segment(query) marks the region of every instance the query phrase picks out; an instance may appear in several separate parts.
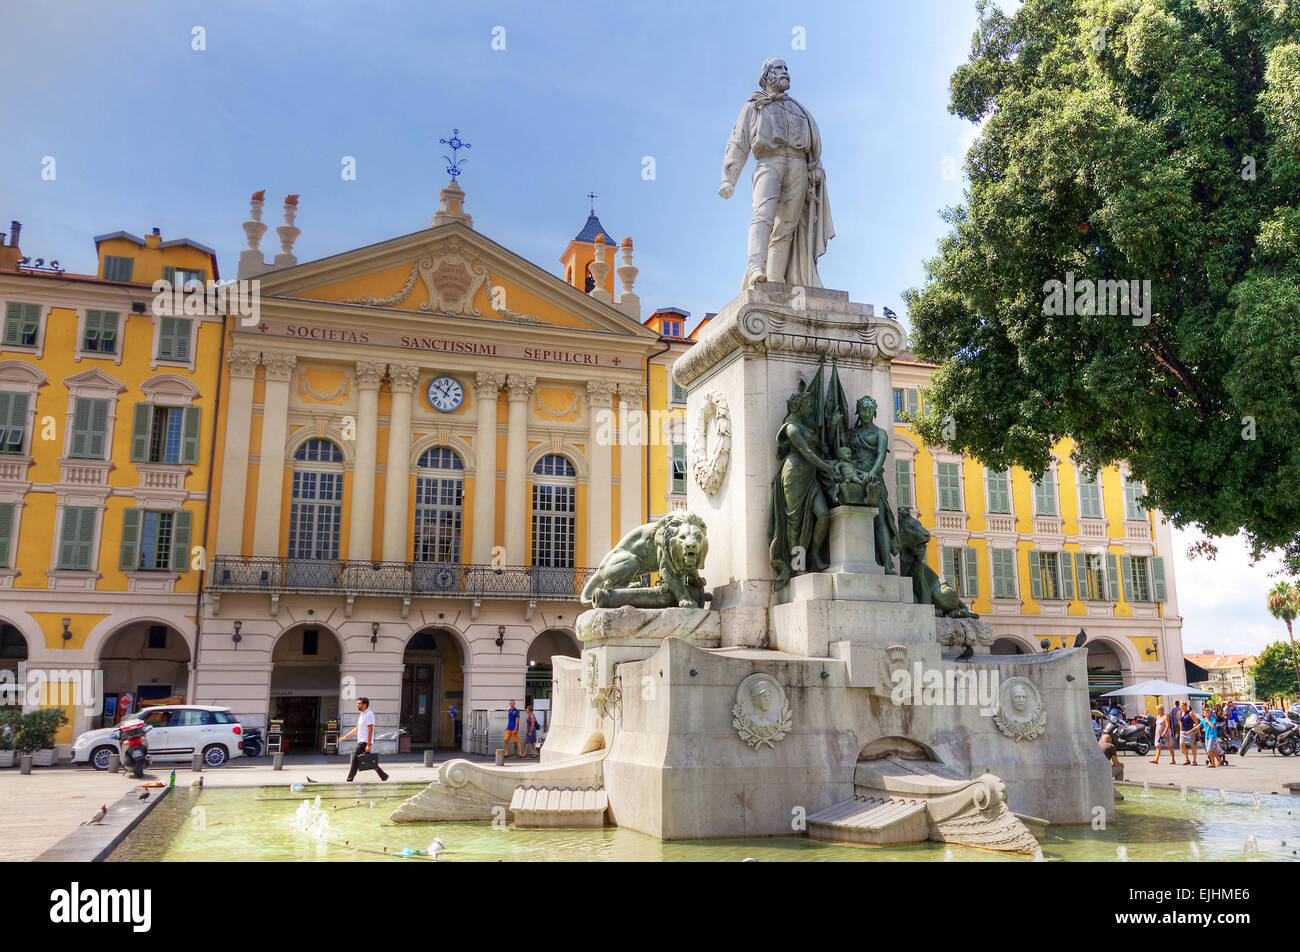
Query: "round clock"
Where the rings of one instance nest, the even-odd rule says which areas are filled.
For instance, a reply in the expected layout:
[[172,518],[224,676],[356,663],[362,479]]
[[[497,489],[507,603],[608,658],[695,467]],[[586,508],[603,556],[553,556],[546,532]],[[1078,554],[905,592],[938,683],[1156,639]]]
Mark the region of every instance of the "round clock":
[[465,394],[462,385],[453,377],[444,375],[434,378],[430,383],[427,390],[427,399],[433,408],[442,412],[453,412],[462,405]]

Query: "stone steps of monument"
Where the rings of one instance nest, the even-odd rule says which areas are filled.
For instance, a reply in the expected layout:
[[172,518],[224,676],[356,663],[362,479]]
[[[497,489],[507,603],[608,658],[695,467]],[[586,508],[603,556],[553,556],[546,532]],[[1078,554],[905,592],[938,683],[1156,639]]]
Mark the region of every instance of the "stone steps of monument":
[[833,842],[881,845],[924,841],[929,837],[929,827],[925,801],[920,799],[892,797],[887,798],[855,797],[819,810],[807,818],[809,836],[814,839]]
[[580,789],[519,786],[513,793],[510,808],[516,828],[599,828],[604,826],[608,800],[607,792],[603,789]]

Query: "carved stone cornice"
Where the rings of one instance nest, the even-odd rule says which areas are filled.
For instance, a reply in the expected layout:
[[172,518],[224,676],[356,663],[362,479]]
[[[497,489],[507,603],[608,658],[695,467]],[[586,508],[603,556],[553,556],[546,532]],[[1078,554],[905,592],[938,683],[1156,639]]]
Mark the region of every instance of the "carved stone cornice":
[[536,387],[536,377],[532,375],[510,374],[507,380],[506,387],[508,391],[508,398],[511,402],[527,400]]
[[673,364],[673,377],[679,385],[686,387],[736,350],[756,355],[775,353],[822,355],[838,358],[841,364],[855,362],[869,364],[892,359],[906,348],[906,338],[900,325],[893,321],[875,317],[871,307],[849,301],[846,293],[822,289],[790,287],[771,283],[746,290],[723,309],[713,320],[702,339]]
[[496,400],[500,390],[505,386],[507,377],[505,373],[480,371],[476,373],[475,388],[475,395],[481,399]]
[[645,395],[644,390],[638,385],[620,384],[618,388],[619,395],[623,403],[631,410],[637,410],[642,409],[644,405]]
[[587,382],[587,392],[590,405],[596,407],[612,407],[614,394],[619,390],[618,382],[610,380],[597,379]]
[[418,380],[420,369],[419,365],[409,364],[393,363],[388,365],[388,369],[393,392],[409,392],[413,390]]
[[260,355],[259,351],[237,348],[232,348],[226,355],[232,377],[249,378],[255,377],[257,367],[260,361]]
[[387,365],[383,362],[357,361],[355,366],[356,378],[359,387],[365,389],[378,389],[387,369]]
[[297,355],[281,352],[264,352],[262,356],[262,362],[266,369],[266,380],[271,381],[280,381],[289,382],[292,372],[297,360]]

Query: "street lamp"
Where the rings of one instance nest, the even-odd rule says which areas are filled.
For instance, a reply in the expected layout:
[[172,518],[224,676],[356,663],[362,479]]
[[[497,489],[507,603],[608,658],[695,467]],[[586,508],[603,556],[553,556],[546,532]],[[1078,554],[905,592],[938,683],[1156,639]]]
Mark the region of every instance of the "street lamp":
[[372,633],[370,641],[372,646],[372,651],[374,651],[377,643],[377,638],[380,627],[379,623],[377,621],[372,622],[371,629]]
[[237,620],[233,624],[234,630],[232,636],[232,640],[235,646],[235,650],[237,650],[238,645],[242,640],[241,630],[243,621]]
[[65,643],[71,640],[73,634],[69,631],[71,620],[68,616],[62,619],[62,625],[63,629],[62,634],[62,638]]

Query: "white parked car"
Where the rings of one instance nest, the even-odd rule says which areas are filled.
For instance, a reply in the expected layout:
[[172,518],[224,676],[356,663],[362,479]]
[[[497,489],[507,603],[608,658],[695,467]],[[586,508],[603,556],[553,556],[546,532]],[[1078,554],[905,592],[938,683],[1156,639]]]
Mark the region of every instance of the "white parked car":
[[[151,727],[145,737],[150,759],[154,761],[177,760],[189,762],[195,752],[202,753],[205,767],[219,767],[230,759],[242,756],[240,724],[228,707],[188,705],[171,705],[144,708],[131,717],[143,721]],[[100,771],[108,768],[110,755],[119,751],[116,735],[117,728],[113,727],[86,732],[77,737],[73,747],[73,764],[91,764]]]

